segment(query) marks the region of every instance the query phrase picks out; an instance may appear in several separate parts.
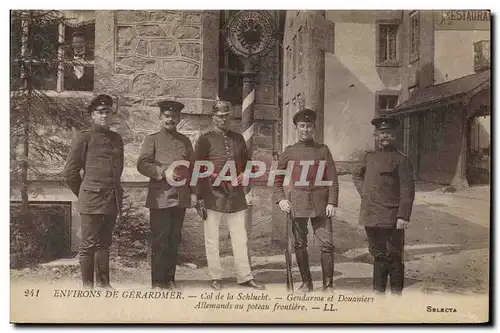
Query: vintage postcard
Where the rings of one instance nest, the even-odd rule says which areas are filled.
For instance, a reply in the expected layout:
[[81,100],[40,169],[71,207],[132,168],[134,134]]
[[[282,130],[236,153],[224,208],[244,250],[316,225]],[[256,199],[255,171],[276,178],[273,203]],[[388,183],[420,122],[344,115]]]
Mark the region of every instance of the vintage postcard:
[[490,67],[491,12],[487,10],[142,10],[11,10],[10,53],[10,319],[12,323],[438,323],[486,323],[490,321],[491,78]]

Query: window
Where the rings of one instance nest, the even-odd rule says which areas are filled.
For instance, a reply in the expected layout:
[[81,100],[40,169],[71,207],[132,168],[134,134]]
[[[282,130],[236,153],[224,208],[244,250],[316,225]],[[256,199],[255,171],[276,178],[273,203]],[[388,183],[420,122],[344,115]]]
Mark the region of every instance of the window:
[[[243,91],[243,77],[244,65],[238,56],[233,53],[226,45],[226,42],[224,38],[220,38],[219,49],[219,92],[230,90],[236,94],[235,100],[241,104],[243,99],[242,95]],[[230,10],[224,10],[220,12],[220,31],[223,32],[225,27],[226,22],[229,22],[231,16],[238,11]]]
[[75,62],[64,69],[64,90],[77,91],[93,91],[94,69],[94,55],[95,33],[95,23],[90,23],[73,26],[66,26],[64,32],[65,45],[71,46],[66,49],[64,54],[65,58]]
[[417,92],[418,87],[419,86],[415,85],[408,88],[409,95],[409,98],[413,97],[416,92]]
[[378,101],[377,108],[380,113],[383,113],[389,111],[393,109],[397,106],[399,96],[397,95],[378,95]]
[[419,56],[420,32],[420,16],[418,11],[410,13],[410,62],[414,62],[414,61],[418,60]]
[[474,71],[479,72],[490,68],[490,40],[481,40],[481,41],[474,43]]
[[[57,13],[65,18],[49,20],[43,25],[41,20],[34,24],[26,21],[19,22],[15,19],[20,16],[14,15],[11,20],[12,42],[11,58],[20,59],[23,54],[31,54],[36,55],[27,60],[16,61],[12,69],[17,78],[21,76],[21,65],[24,61],[24,66],[31,66],[33,88],[39,90],[60,92],[67,91],[93,91],[94,81],[94,60],[95,28],[94,11],[62,11]],[[20,88],[21,79],[17,85],[13,85],[13,89]]]
[[391,23],[379,23],[377,33],[378,31],[377,46],[377,66],[401,66],[400,59],[399,44],[398,40],[399,34],[399,24]]
[[441,148],[445,147],[446,121],[445,122],[446,110],[445,106],[431,111],[426,112],[423,117],[423,129],[425,130],[425,134],[422,138],[423,142],[423,149],[426,151],[435,151]]

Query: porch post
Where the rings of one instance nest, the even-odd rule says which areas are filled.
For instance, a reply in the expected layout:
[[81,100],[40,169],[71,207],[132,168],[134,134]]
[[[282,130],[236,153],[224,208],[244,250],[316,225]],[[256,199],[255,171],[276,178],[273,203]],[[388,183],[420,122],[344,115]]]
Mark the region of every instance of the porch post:
[[460,104],[461,123],[462,129],[461,138],[460,151],[455,174],[451,182],[451,186],[455,187],[456,190],[461,190],[469,187],[469,185],[466,177],[467,161],[467,147],[468,137],[467,114],[467,109],[464,104]]

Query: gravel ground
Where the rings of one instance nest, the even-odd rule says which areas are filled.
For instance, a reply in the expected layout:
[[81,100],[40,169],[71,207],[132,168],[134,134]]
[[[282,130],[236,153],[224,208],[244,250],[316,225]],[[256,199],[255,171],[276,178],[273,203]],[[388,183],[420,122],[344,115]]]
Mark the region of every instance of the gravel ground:
[[[490,234],[489,221],[489,186],[473,187],[464,191],[453,193],[445,193],[439,188],[421,186],[421,190],[417,192],[410,228],[406,231],[406,275],[408,282],[407,287],[425,292],[480,293],[488,293],[489,257],[489,238]],[[343,176],[340,181],[341,187],[340,205],[335,224],[336,264],[335,275],[336,279],[352,278],[365,274],[364,280],[359,281],[362,287],[369,288],[371,282],[369,277],[372,261],[366,250],[366,237],[363,229],[356,224],[359,207],[359,198],[352,184],[347,177]],[[260,281],[267,283],[284,283],[284,263],[283,250],[271,244],[269,236],[261,234],[253,240],[254,255],[252,265]],[[60,281],[79,282],[79,270],[76,260],[68,260],[55,263],[17,270],[11,270],[11,279],[13,283],[44,281],[56,284]],[[132,261],[125,258],[116,258],[111,265],[111,276],[114,284],[133,284],[150,285],[150,264],[146,261]],[[177,268],[177,279],[180,283],[205,284],[209,279],[203,253],[198,253],[196,263],[184,263]],[[222,262],[225,271],[224,277],[234,282],[234,273],[230,247],[225,243]],[[321,277],[319,269],[319,250],[311,243],[310,250],[310,258],[313,268],[313,278],[319,281]]]

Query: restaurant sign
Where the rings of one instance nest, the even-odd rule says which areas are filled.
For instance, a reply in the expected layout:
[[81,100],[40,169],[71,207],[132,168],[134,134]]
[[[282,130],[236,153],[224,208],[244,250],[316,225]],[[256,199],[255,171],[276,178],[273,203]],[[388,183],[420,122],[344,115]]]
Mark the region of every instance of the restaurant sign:
[[489,10],[443,10],[439,11],[435,11],[435,30],[490,30],[491,20],[490,22],[491,14]]

